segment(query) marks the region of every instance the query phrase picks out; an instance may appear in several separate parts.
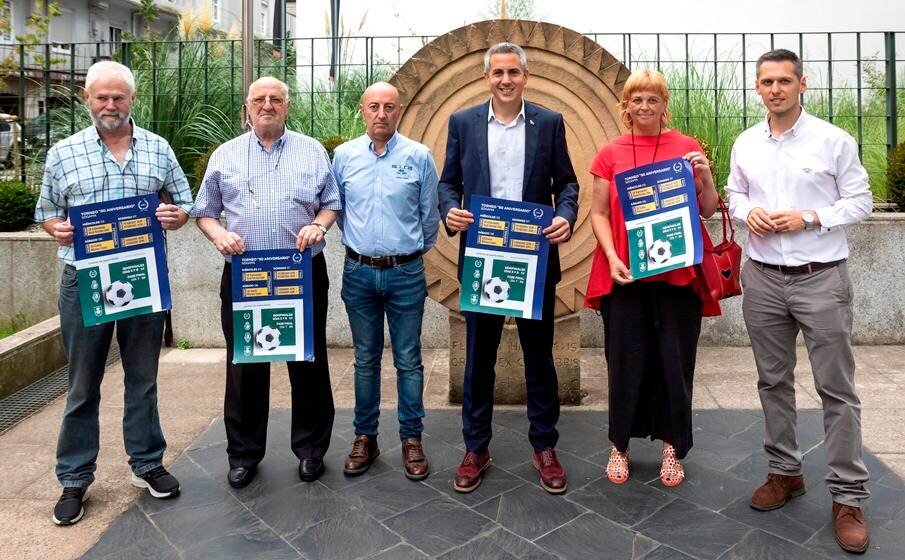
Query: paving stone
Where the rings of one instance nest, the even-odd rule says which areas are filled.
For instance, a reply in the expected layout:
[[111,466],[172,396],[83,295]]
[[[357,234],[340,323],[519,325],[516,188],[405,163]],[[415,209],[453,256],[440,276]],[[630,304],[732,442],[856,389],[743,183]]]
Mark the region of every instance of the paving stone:
[[584,512],[584,508],[559,496],[551,495],[536,485],[523,485],[475,507],[476,511],[492,519],[510,531],[522,537],[533,540],[556,528],[561,526]]
[[608,559],[617,560],[638,558],[656,548],[658,544],[650,539],[616,524],[594,513],[588,513],[545,535],[536,541],[538,545],[564,558],[572,560],[603,560]]
[[796,516],[788,515],[788,511],[785,507],[775,510],[766,512],[755,510],[750,507],[750,498],[743,496],[719,512],[724,515],[739,522],[759,529],[776,536],[798,543],[804,543],[816,532],[816,528],[805,524],[799,521]]
[[385,524],[388,528],[401,535],[410,543],[420,550],[435,556],[462,544],[491,528],[495,523],[456,502],[444,497],[426,503],[386,520]]
[[355,485],[339,491],[338,494],[352,504],[379,520],[384,520],[442,495],[440,492],[424,484],[407,479],[399,472],[390,472],[374,478],[366,484]]
[[557,426],[559,437],[556,447],[557,451],[565,451],[582,458],[587,458],[601,451],[605,447],[609,448],[609,442],[607,438],[607,431],[591,423],[570,418],[565,421],[561,421]]
[[776,559],[819,560],[823,557],[813,552],[795,544],[758,530],[752,530],[742,540],[728,551],[719,557],[719,560],[771,560]]
[[693,412],[692,421],[693,426],[708,432],[718,434],[728,438],[741,433],[753,426],[763,424],[763,418],[762,414],[751,414],[743,412],[739,412],[729,415],[720,410],[698,410]]
[[693,431],[694,445],[685,458],[685,462],[706,466],[711,469],[725,471],[729,470],[762,448],[762,444],[733,438],[729,438],[716,433],[697,429]]
[[633,528],[650,538],[692,556],[702,558],[714,558],[728,550],[742,539],[750,528],[726,517],[682,500],[675,500]]
[[611,483],[607,478],[600,478],[578,490],[569,492],[566,496],[568,500],[579,504],[617,523],[632,525],[648,517],[673,500],[674,497],[652,486],[641,483],[631,479],[623,484],[618,485]]
[[751,485],[746,481],[736,478],[732,474],[702,466],[698,463],[686,462],[684,466],[686,475],[685,480],[678,486],[671,488],[664,487],[658,478],[655,482],[648,483],[663,489],[667,494],[682,498],[688,501],[712,510],[719,510],[727,506],[737,499],[739,495],[743,495],[749,492]]
[[142,511],[136,508],[131,508],[125,512],[113,522],[105,533],[105,538],[101,540],[87,552],[83,558],[90,559],[100,559],[119,552],[133,544],[145,541],[160,541],[165,543],[163,536],[153,525]]
[[405,544],[400,544],[375,556],[371,557],[370,560],[429,560],[428,556],[414,548]]
[[321,560],[352,560],[373,555],[375,553],[391,548],[401,541],[398,536],[366,514],[356,510],[324,521],[311,527],[292,539],[291,544],[309,558]]
[[293,486],[285,487],[282,491],[269,494],[256,498],[249,506],[254,514],[258,516],[279,535],[291,539],[313,526],[325,520],[340,516],[351,510],[353,505],[320,483],[299,482]]
[[124,543],[116,551],[104,556],[98,556],[93,553],[94,548],[80,558],[82,560],[130,560],[143,559],[166,560],[180,560],[182,558],[174,548],[161,538],[154,538],[128,543]]
[[472,560],[478,558],[492,558],[496,560],[557,560],[557,557],[532,543],[504,529],[498,529],[487,535],[479,537],[460,547],[441,555],[440,560]]
[[[440,472],[459,465],[464,456],[464,450],[454,446],[441,439],[423,433],[422,438],[422,443],[425,454],[428,460],[431,473]],[[401,462],[401,450],[399,456]]]
[[213,504],[175,508],[150,516],[158,528],[177,549],[184,550],[210,540],[226,535],[253,532],[264,526],[263,522],[235,500],[230,500]]
[[642,557],[641,560],[695,560],[691,557],[686,555],[677,550],[664,545],[660,545],[655,549]]
[[285,541],[264,526],[255,526],[251,531],[223,535],[189,548],[182,553],[182,557],[186,560],[206,560],[214,558],[222,560],[297,560],[300,554]]

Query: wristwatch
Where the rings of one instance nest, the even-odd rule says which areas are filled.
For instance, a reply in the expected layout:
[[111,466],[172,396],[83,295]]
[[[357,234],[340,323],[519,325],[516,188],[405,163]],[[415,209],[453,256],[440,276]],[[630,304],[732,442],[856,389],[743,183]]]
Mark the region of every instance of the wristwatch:
[[815,217],[813,213],[809,211],[803,211],[802,214],[802,218],[805,226],[805,230],[810,230],[814,229],[815,225]]
[[317,227],[321,230],[323,235],[326,235],[328,231],[328,228],[321,224],[316,222],[314,222],[310,225],[313,225]]

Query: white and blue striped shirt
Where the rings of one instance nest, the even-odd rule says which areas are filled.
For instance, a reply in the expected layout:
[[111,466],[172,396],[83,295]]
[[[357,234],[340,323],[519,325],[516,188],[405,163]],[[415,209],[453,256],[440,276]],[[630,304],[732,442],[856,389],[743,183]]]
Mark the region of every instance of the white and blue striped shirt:
[[[246,250],[290,249],[296,247],[296,236],[301,228],[312,223],[320,209],[341,210],[340,195],[325,148],[314,139],[302,134],[287,130],[267,151],[252,130],[221,145],[212,154],[200,189],[191,216],[217,218],[225,211],[227,230],[238,234],[243,240]],[[312,247],[312,255],[320,253],[324,247],[324,241]]]
[[[192,207],[192,198],[188,182],[169,144],[162,137],[136,126],[133,120],[131,145],[121,165],[103,142],[93,125],[57,143],[48,151],[42,186],[35,212],[35,221],[42,222],[55,218],[67,219],[69,207],[155,193],[164,188],[170,193],[175,204],[188,213]],[[58,247],[58,257],[69,265],[74,264],[74,250],[71,245]]]

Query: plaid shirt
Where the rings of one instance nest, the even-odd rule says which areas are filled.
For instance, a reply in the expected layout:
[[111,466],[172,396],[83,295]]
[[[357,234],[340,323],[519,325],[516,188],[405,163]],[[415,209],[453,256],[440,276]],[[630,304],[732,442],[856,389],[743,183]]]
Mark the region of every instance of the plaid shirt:
[[[191,216],[217,218],[225,211],[227,230],[238,234],[243,240],[246,250],[289,249],[296,247],[296,236],[301,228],[312,223],[320,208],[341,211],[340,195],[326,151],[321,144],[312,138],[288,130],[266,151],[255,134],[251,131],[223,144],[212,154]],[[312,255],[320,253],[326,244],[322,242],[312,247]]]
[[[192,198],[189,184],[169,144],[161,137],[137,126],[132,121],[132,141],[122,166],[102,141],[95,127],[91,126],[57,143],[48,151],[41,190],[35,212],[35,221],[42,222],[55,218],[67,220],[69,207],[155,193],[165,188],[171,194],[175,204],[188,213],[192,207]],[[57,256],[67,264],[74,264],[74,250],[72,246],[59,246]]]

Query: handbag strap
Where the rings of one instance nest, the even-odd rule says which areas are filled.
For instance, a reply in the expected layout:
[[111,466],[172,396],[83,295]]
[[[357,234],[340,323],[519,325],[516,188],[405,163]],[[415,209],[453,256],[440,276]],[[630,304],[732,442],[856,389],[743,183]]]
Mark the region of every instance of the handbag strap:
[[718,194],[718,204],[721,212],[723,241],[725,242],[727,238],[727,225],[730,233],[729,238],[730,241],[734,241],[734,227],[731,219],[729,216],[728,209],[722,198]]

